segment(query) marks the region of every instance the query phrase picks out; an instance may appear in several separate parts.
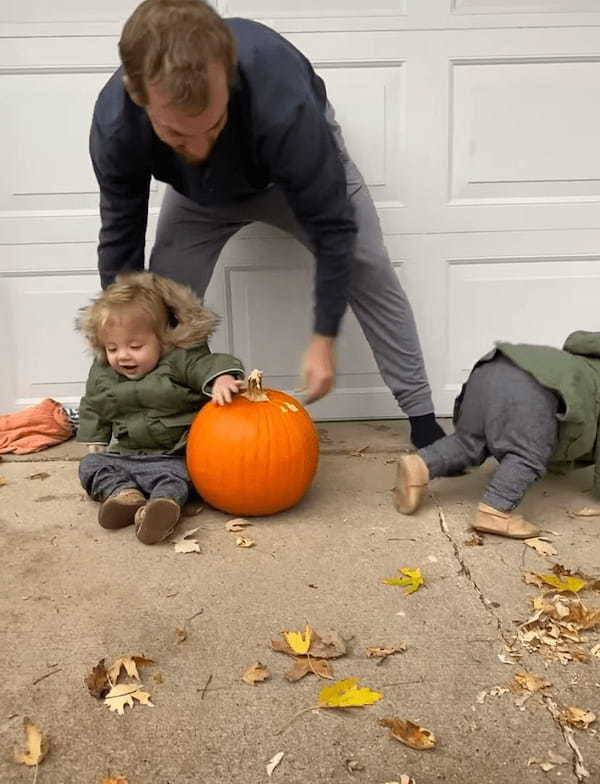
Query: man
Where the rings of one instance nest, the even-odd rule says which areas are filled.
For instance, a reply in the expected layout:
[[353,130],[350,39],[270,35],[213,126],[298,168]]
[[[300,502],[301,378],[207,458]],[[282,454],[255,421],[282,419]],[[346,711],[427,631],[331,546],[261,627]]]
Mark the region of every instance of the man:
[[385,249],[376,212],[361,175],[348,156],[323,84],[303,55],[275,31],[246,19],[223,19],[203,0],[144,0],[126,22],[119,45],[122,66],[101,91],[95,107],[90,140],[91,156],[100,188],[101,227],[99,249],[99,268],[103,287],[109,284],[121,269],[143,269],[150,175],[169,185],[162,204],[155,243],[149,263],[151,271],[190,285],[203,296],[222,247],[235,232],[252,221],[260,220],[288,231],[313,252],[316,260],[314,333],[303,358],[301,370],[308,403],[327,395],[334,383],[334,343],[345,308],[349,302],[370,344],[382,376],[410,420],[412,442],[420,448],[445,435],[434,418],[431,396],[411,307],[398,282]]

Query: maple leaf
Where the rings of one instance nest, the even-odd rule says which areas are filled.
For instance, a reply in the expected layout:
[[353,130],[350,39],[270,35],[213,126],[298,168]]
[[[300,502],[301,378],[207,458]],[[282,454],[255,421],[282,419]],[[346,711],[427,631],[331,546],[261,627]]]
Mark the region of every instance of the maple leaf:
[[[311,628],[311,641],[309,649],[305,654],[311,657],[322,659],[336,658],[346,654],[346,644],[340,635],[335,631],[330,631],[325,634],[321,635],[316,631]],[[290,646],[286,640],[278,640],[271,640],[271,646],[273,650],[294,657],[298,655]]]
[[307,654],[311,646],[312,630],[310,626],[306,625],[303,633],[291,631],[286,631],[282,632],[288,645],[295,654]]
[[228,532],[236,533],[244,530],[244,528],[252,525],[253,524],[243,518],[236,518],[229,521],[225,524],[225,527]]
[[39,728],[25,716],[23,722],[23,727],[25,735],[26,751],[24,754],[15,752],[15,758],[16,762],[29,766],[36,766],[42,762],[48,751],[48,741]]
[[85,683],[91,695],[101,700],[107,694],[110,689],[111,685],[109,681],[109,677],[105,667],[105,660],[103,657],[92,670],[92,672],[86,676]]
[[420,569],[400,568],[399,571],[405,576],[401,578],[387,578],[382,581],[386,584],[406,587],[404,593],[407,595],[414,593],[424,582]]
[[586,587],[587,584],[585,580],[575,576],[561,576],[553,574],[538,573],[537,575],[544,583],[553,587],[556,591],[561,592],[567,591],[576,593]]
[[262,682],[269,678],[270,674],[267,668],[261,662],[256,662],[243,674],[242,679],[244,682],[250,685],[255,686],[257,682]]
[[283,676],[290,682],[295,682],[306,676],[307,674],[312,673],[319,677],[329,679],[334,679],[327,659],[318,659],[311,657],[305,657],[295,658],[293,667]]
[[526,539],[524,541],[525,544],[543,556],[552,556],[557,554],[557,550],[550,544],[537,537]]
[[237,536],[236,539],[236,546],[242,548],[250,548],[255,546],[256,542],[252,538],[243,536]]
[[354,678],[350,678],[337,682],[329,686],[322,687],[319,697],[318,706],[322,708],[342,708],[361,707],[378,701],[383,698],[383,694],[372,690],[367,687],[358,688],[358,679]]
[[117,681],[122,668],[124,668],[128,676],[140,680],[137,667],[152,666],[155,662],[142,656],[132,656],[130,657],[120,657],[114,660],[108,671],[108,679],[113,686]]
[[587,729],[591,723],[595,722],[597,717],[593,712],[572,706],[565,709],[560,713],[559,720],[562,724],[567,724],[573,727],[583,729]]
[[401,719],[397,717],[390,717],[379,720],[379,725],[389,727],[392,737],[413,749],[421,750],[433,748],[437,742],[435,736],[431,731],[416,724],[408,720]]
[[134,704],[133,699],[137,700],[141,703],[149,706],[154,707],[150,700],[150,694],[141,690],[144,684],[138,683],[122,683],[114,685],[110,691],[106,696],[104,702],[108,705],[111,712],[116,712],[120,715],[124,715],[124,709],[127,704],[132,708]]
[[544,678],[528,672],[519,672],[514,675],[512,687],[517,690],[524,690],[533,693],[552,685],[552,684],[544,679]]
[[168,540],[174,543],[174,549],[176,553],[186,553],[201,552],[201,549],[198,540],[194,538],[190,539],[199,529],[199,526],[182,534],[175,538]]

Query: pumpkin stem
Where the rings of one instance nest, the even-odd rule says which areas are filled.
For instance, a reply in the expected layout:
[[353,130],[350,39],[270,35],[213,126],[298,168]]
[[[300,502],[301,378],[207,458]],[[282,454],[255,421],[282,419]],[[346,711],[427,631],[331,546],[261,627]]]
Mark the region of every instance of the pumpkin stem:
[[269,399],[263,390],[262,383],[263,372],[257,369],[253,369],[246,379],[246,391],[240,394],[252,402],[264,402],[269,400]]

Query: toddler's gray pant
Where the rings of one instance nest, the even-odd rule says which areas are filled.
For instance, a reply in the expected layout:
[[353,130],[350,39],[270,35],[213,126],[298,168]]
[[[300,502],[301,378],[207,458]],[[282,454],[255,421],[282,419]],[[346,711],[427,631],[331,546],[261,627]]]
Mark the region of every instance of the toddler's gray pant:
[[454,475],[471,466],[479,466],[490,455],[499,460],[499,465],[483,496],[483,502],[498,510],[508,512],[517,506],[532,483],[543,476],[556,444],[558,431],[558,397],[540,384],[529,374],[500,354],[496,354],[495,358],[476,367],[467,381],[455,433],[439,440],[418,452],[427,464],[431,478]]
[[[433,413],[433,405],[412,308],[397,278],[384,245],[379,219],[367,187],[359,171],[347,153],[339,126],[330,107],[328,119],[345,165],[348,195],[354,208],[358,232],[351,262],[353,270],[349,303],[369,343],[381,374],[400,406],[409,417]],[[203,207],[182,196],[170,187],[166,189],[159,218],[155,243],[149,263],[151,271],[189,285],[202,297],[210,281],[216,262],[225,243],[241,228],[255,221],[267,223],[291,234],[312,252],[312,247],[304,230],[295,217],[281,188],[275,186],[241,202],[211,207]]]
[[102,502],[115,493],[125,489],[138,489],[148,498],[168,498],[174,500],[182,507],[187,501],[192,488],[183,457],[166,455],[151,456],[147,455],[123,455],[112,453],[89,454],[80,461],[79,474],[82,485],[93,500]]

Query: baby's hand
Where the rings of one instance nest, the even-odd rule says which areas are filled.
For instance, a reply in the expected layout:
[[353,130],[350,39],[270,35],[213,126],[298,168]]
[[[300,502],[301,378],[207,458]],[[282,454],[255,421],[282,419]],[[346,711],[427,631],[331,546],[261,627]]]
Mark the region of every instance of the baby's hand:
[[216,378],[212,387],[212,395],[213,399],[220,407],[227,403],[231,403],[234,395],[238,393],[243,382],[241,379],[236,379],[227,373]]

